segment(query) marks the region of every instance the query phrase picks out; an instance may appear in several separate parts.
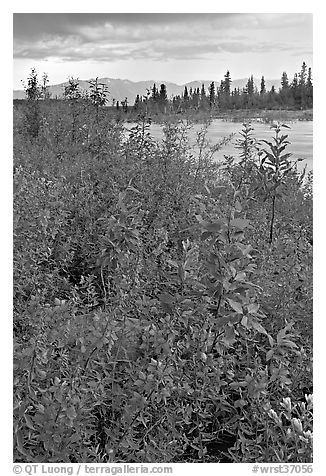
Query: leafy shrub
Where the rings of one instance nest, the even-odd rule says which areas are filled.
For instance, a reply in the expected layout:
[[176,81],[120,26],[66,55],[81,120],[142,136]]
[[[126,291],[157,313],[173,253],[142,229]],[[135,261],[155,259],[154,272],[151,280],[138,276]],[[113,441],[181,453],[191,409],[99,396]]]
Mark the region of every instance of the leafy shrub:
[[304,182],[294,167],[282,177],[282,193],[275,204],[272,241],[270,237],[271,210],[265,186],[274,180],[261,168],[265,152],[254,139],[252,126],[246,124],[240,137],[241,160],[237,163],[232,156],[217,164],[205,140],[205,128],[198,137],[199,159],[187,143],[188,124],[182,122],[165,123],[163,143],[157,144],[150,135],[148,117],[141,117],[129,135],[102,110],[86,103],[72,104],[66,101],[43,106],[42,126],[36,139],[26,136],[19,120],[15,129],[14,269],[15,299],[14,459],[18,462],[252,462],[310,462],[312,450],[311,235],[311,181]]

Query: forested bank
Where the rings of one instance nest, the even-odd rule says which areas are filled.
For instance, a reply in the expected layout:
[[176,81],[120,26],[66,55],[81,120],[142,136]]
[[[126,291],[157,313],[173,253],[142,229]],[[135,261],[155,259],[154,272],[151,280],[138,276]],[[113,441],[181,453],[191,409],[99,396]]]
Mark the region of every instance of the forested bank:
[[[260,111],[293,111],[292,116],[296,117],[295,111],[309,111],[310,116],[313,106],[313,93],[312,70],[304,61],[299,73],[295,73],[291,82],[285,70],[282,74],[279,88],[272,86],[270,90],[266,90],[266,82],[263,75],[258,88],[252,75],[243,88],[236,87],[232,89],[232,80],[229,70],[219,84],[212,81],[207,90],[204,83],[199,87],[185,86],[182,94],[170,95],[164,82],[158,86],[154,83],[145,95],[140,93],[136,97],[133,104],[127,96],[123,101],[116,100],[111,94],[107,84],[101,83],[98,78],[88,81],[89,89],[82,89],[78,79],[71,77],[67,83],[63,85],[62,92],[59,96],[52,97],[48,87],[49,79],[45,72],[40,80],[34,67],[25,85],[26,98],[30,100],[74,100],[95,102],[102,106],[107,106],[112,115],[113,111],[117,117],[126,115],[134,117],[140,114],[151,114],[152,117],[178,115],[189,115],[198,120],[206,116],[217,117],[239,116],[236,111],[245,111],[254,115]],[[17,104],[25,100],[15,100]],[[299,119],[303,114],[298,114]]]

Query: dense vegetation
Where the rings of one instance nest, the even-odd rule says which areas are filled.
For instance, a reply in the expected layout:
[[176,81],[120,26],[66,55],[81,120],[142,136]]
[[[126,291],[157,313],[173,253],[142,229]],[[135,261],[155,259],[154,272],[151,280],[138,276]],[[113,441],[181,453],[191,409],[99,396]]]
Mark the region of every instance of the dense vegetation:
[[271,141],[258,143],[251,124],[244,124],[238,142],[240,162],[229,156],[218,162],[212,159],[214,150],[224,157],[221,143],[211,147],[205,139],[206,124],[198,135],[196,151],[186,141],[190,124],[184,121],[166,122],[162,144],[154,141],[150,135],[148,115],[141,116],[128,136],[121,122],[109,117],[98,92],[88,102],[72,94],[66,101],[39,101],[34,96],[14,110],[14,459],[20,462],[312,462],[312,175],[299,174],[286,149],[288,142],[285,125],[277,124],[271,130]]

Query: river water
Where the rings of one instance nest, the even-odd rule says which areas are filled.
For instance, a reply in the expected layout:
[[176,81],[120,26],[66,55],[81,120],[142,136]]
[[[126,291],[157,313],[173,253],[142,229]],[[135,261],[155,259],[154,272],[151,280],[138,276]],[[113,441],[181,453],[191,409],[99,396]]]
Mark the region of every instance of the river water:
[[[299,121],[287,124],[291,129],[283,129],[283,134],[287,134],[290,144],[285,151],[293,154],[290,160],[303,159],[298,165],[299,171],[306,165],[308,171],[313,169],[313,121]],[[229,122],[218,119],[214,119],[208,128],[207,137],[211,145],[217,144],[220,140],[234,133],[232,141],[216,152],[214,156],[216,160],[224,159],[224,155],[232,155],[236,158],[239,154],[239,150],[234,147],[235,141],[241,137],[239,133],[243,127],[241,123]],[[270,141],[275,133],[271,128],[270,124],[266,124],[257,122],[252,122],[254,136],[258,140],[264,139]],[[188,134],[190,144],[194,145],[196,140],[197,134],[203,127],[201,124],[194,124]],[[151,134],[157,141],[163,138],[162,126],[158,124],[154,123],[150,127]],[[135,124],[127,124],[125,129],[130,129]]]

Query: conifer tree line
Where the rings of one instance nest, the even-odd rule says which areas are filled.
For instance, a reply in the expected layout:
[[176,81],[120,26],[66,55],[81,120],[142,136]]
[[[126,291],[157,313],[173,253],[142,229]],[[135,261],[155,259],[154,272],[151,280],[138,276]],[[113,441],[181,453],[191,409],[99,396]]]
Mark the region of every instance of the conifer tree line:
[[[295,73],[291,83],[286,72],[282,72],[281,85],[277,92],[274,86],[267,92],[264,75],[260,80],[259,89],[254,82],[253,74],[248,79],[244,88],[232,88],[232,81],[229,69],[219,84],[212,81],[206,90],[205,84],[195,88],[185,86],[182,94],[169,97],[166,85],[162,83],[159,87],[154,83],[152,88],[148,89],[146,95],[137,94],[133,105],[128,103],[127,97],[121,101],[112,100],[112,107],[125,112],[133,110],[138,113],[148,112],[153,113],[181,113],[187,111],[219,111],[249,109],[289,109],[296,110],[311,109],[313,105],[313,94],[312,71],[304,61],[299,73]],[[79,99],[90,100],[98,110],[99,106],[109,105],[109,92],[106,85],[99,82],[98,78],[89,81],[89,90],[85,91],[80,90],[78,79],[70,78],[68,84],[64,87],[63,98],[74,101]],[[40,82],[34,67],[25,86],[26,98],[32,102],[41,99],[50,99],[48,74],[44,73]]]
[[259,87],[255,86],[253,75],[250,76],[244,88],[232,88],[232,79],[228,70],[219,85],[212,81],[207,90],[203,83],[201,88],[189,88],[185,86],[182,94],[173,96],[169,100],[166,84],[161,84],[159,89],[155,83],[145,96],[137,95],[133,107],[136,111],[148,110],[152,112],[183,112],[187,110],[206,111],[212,110],[245,109],[309,109],[313,107],[313,95],[312,70],[303,62],[300,72],[295,74],[291,83],[287,73],[283,72],[281,79],[281,86],[278,91],[272,86],[271,90],[267,92],[264,75],[262,76]]

